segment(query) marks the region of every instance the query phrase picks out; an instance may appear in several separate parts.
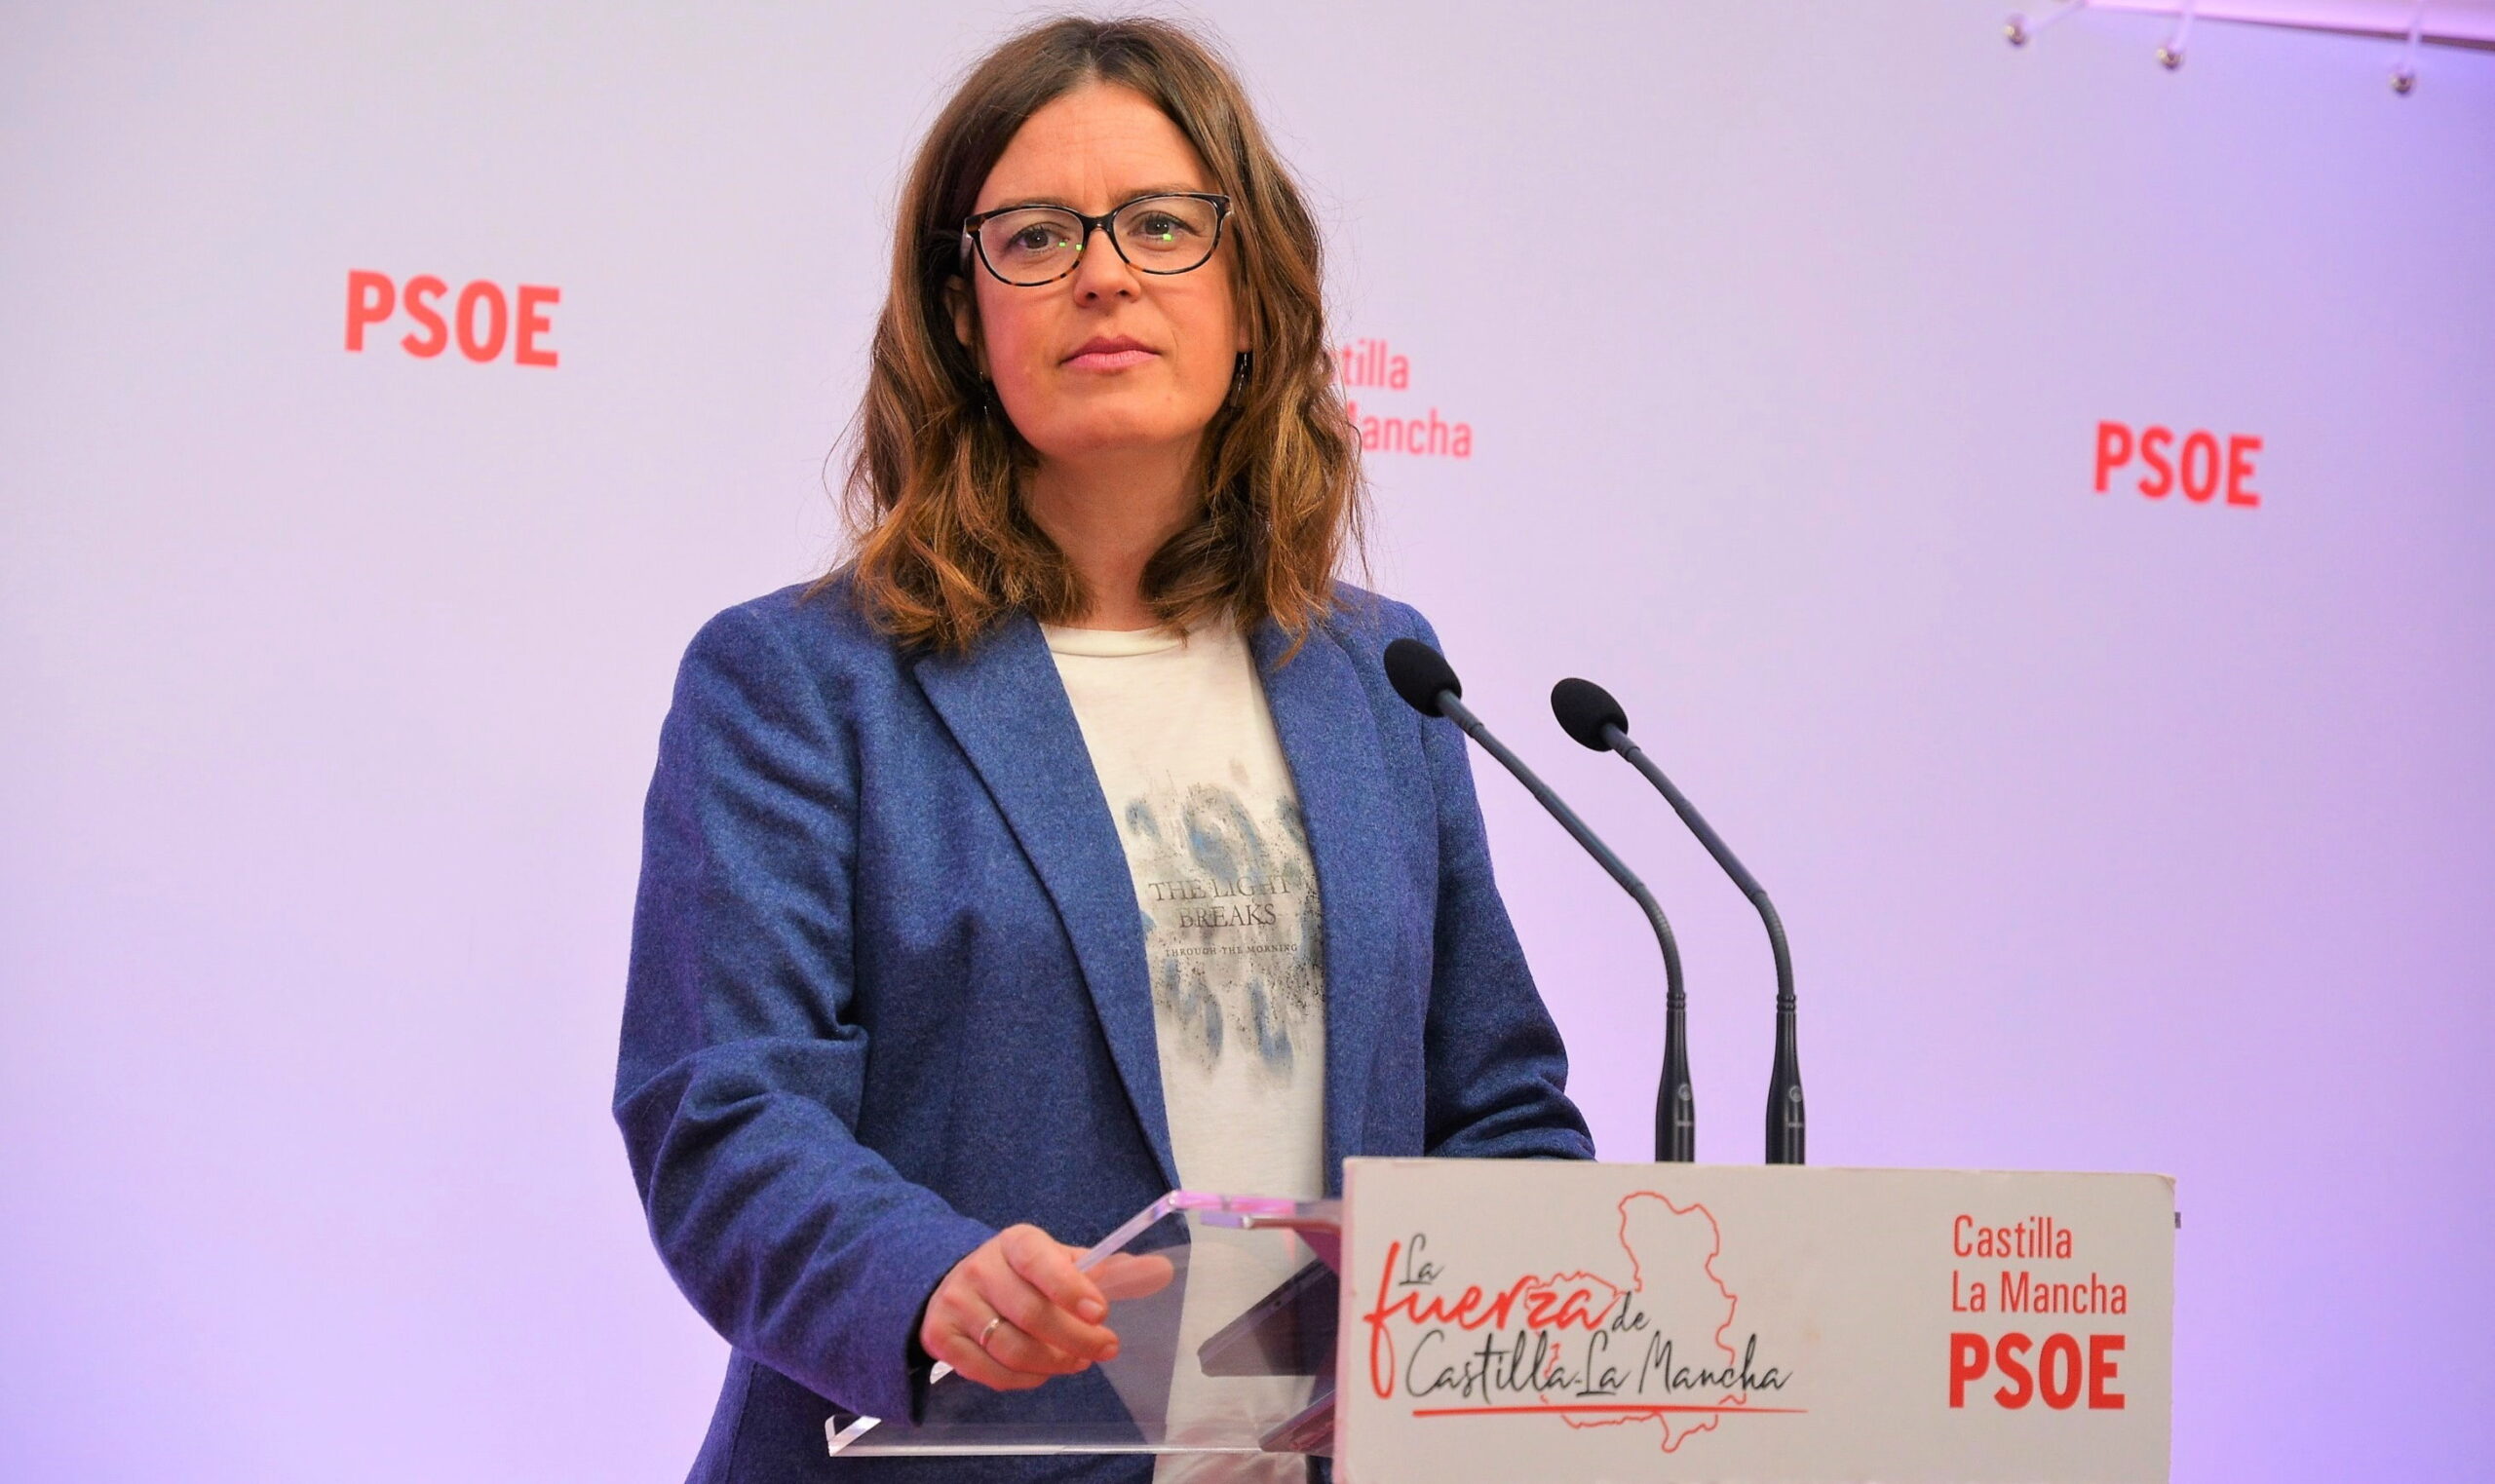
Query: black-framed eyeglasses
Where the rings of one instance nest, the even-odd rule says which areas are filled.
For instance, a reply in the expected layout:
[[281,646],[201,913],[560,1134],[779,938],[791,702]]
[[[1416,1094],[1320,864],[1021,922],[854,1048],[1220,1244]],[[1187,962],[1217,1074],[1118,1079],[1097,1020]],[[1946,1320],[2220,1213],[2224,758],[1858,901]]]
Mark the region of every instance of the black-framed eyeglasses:
[[1160,275],[1183,274],[1202,266],[1215,250],[1231,202],[1227,196],[1208,193],[1166,193],[1135,198],[1101,215],[1090,216],[1065,208],[1042,206],[1010,207],[967,217],[961,226],[964,267],[974,252],[991,276],[1012,286],[1039,286],[1073,273],[1093,230],[1103,231],[1123,260],[1139,272]]

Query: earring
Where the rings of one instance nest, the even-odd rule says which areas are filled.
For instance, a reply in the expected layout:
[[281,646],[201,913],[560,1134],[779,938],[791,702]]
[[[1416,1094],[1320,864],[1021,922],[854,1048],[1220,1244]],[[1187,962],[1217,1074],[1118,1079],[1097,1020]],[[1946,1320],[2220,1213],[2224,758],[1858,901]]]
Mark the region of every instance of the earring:
[[1234,372],[1225,400],[1226,404],[1236,406],[1243,400],[1251,370],[1251,353],[1244,351],[1237,355],[1234,365]]

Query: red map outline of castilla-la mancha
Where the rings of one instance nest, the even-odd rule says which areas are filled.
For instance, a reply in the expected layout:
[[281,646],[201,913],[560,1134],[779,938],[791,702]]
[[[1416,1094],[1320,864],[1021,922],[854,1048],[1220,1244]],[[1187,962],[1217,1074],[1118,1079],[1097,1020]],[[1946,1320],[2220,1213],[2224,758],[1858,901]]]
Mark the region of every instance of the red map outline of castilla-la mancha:
[[[1631,1265],[1631,1282],[1625,1288],[1596,1274],[1579,1271],[1527,1279],[1519,1288],[1556,1289],[1567,1283],[1592,1281],[1612,1290],[1612,1298],[1595,1317],[1596,1325],[1610,1321],[1615,1307],[1630,1293],[1644,1295],[1656,1337],[1709,1332],[1728,1371],[1740,1369],[1743,1356],[1725,1340],[1738,1313],[1740,1300],[1714,1270],[1722,1249],[1720,1226],[1703,1202],[1676,1203],[1660,1192],[1640,1191],[1620,1199],[1618,1240]],[[1556,1415],[1574,1429],[1652,1422],[1660,1426],[1662,1451],[1671,1453],[1691,1436],[1715,1429],[1726,1414],[1797,1415],[1805,1408],[1751,1406],[1746,1389],[1725,1389],[1710,1403],[1601,1403],[1555,1398],[1547,1391],[1538,1391],[1542,1405],[1415,1408],[1414,1418],[1516,1414]],[[1671,1288],[1649,1289],[1650,1276],[1660,1282],[1666,1274],[1694,1271],[1704,1278]],[[1700,1255],[1699,1226],[1704,1223],[1704,1255]],[[1720,1320],[1708,1324],[1720,1304]]]
[[[1724,1338],[1738,1313],[1739,1299],[1715,1273],[1714,1260],[1721,1252],[1721,1232],[1711,1212],[1697,1200],[1683,1207],[1658,1192],[1636,1192],[1619,1201],[1619,1240],[1631,1265],[1631,1292],[1645,1294],[1647,1282],[1645,1264],[1631,1232],[1632,1202],[1659,1202],[1673,1220],[1695,1215],[1706,1220],[1708,1249],[1700,1266],[1707,1281],[1723,1300],[1723,1319],[1712,1330],[1712,1341],[1730,1365],[1738,1362],[1739,1355]],[[1727,1391],[1704,1412],[1660,1406],[1652,1411],[1585,1418],[1565,1413],[1561,1418],[1572,1427],[1608,1427],[1652,1420],[1663,1429],[1662,1450],[1674,1452],[1687,1437],[1716,1428],[1723,1414],[1715,1408],[1747,1408],[1746,1391]]]

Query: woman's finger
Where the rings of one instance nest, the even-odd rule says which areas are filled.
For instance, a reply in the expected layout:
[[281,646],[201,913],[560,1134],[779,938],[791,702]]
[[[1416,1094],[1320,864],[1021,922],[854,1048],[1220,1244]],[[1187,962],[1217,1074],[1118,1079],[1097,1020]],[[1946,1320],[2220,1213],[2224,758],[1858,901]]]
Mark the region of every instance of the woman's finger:
[[[982,1292],[976,1306],[984,1313],[978,1322],[963,1325],[999,1361],[1017,1371],[1048,1376],[1076,1373],[1092,1363],[1088,1355],[1053,1345],[1036,1335],[1031,1327],[1056,1312],[1009,1270],[1000,1266],[977,1275]],[[986,1321],[991,1314],[998,1321],[992,1325]]]
[[1052,1304],[1087,1323],[1096,1324],[1107,1316],[1107,1303],[1097,1284],[1075,1266],[1080,1251],[1057,1241],[1035,1227],[1020,1226],[1000,1234],[999,1244],[1015,1272],[1048,1298]]
[[1085,1322],[1059,1307],[1011,1266],[981,1266],[975,1275],[982,1298],[1025,1336],[1080,1364],[1111,1357],[1116,1352],[1117,1337],[1105,1326]]
[[1050,1377],[1017,1371],[1006,1365],[979,1345],[975,1337],[958,1329],[948,1327],[926,1348],[934,1358],[946,1362],[958,1373],[979,1384],[997,1390],[1027,1390],[1046,1382]]
[[1043,1382],[1057,1371],[1013,1366],[996,1351],[981,1344],[982,1337],[992,1342],[1012,1326],[980,1292],[982,1284],[997,1280],[991,1272],[1012,1277],[1000,1259],[984,1246],[962,1261],[938,1288],[921,1328],[920,1341],[927,1353],[976,1381],[998,1389],[1018,1389]]
[[1055,1376],[1075,1374],[1089,1368],[1091,1361],[1035,1339],[1010,1319],[989,1333],[984,1347],[988,1353],[1011,1370],[1047,1379]]
[[1157,1254],[1121,1254],[1108,1255],[1089,1273],[1105,1296],[1113,1302],[1151,1295],[1168,1286],[1174,1275],[1174,1267],[1167,1257]]

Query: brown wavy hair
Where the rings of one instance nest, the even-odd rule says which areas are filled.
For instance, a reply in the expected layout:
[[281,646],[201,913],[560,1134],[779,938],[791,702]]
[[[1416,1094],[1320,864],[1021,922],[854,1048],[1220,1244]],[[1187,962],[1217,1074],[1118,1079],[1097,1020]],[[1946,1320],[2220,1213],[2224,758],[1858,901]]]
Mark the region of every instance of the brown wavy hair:
[[1088,82],[1125,85],[1154,102],[1190,142],[1232,206],[1223,256],[1250,348],[1244,378],[1206,432],[1198,468],[1203,499],[1197,518],[1159,549],[1142,572],[1143,594],[1161,623],[1183,628],[1229,614],[1245,627],[1273,618],[1296,644],[1335,604],[1334,572],[1346,553],[1361,552],[1363,509],[1358,438],[1335,388],[1324,313],[1321,241],[1301,191],[1261,130],[1238,78],[1207,40],[1166,19],[1057,18],[1015,34],[971,68],[919,148],[900,202],[890,289],[874,335],[869,380],[850,435],[853,446],[846,487],[855,592],[876,624],[906,645],[964,651],[1007,612],[1021,608],[1046,623],[1073,622],[1089,605],[1081,575],[1028,514],[1017,485],[1036,456],[984,388],[971,352],[957,338],[944,285],[963,275],[959,230],[994,164],[1024,122],[1046,103]]

